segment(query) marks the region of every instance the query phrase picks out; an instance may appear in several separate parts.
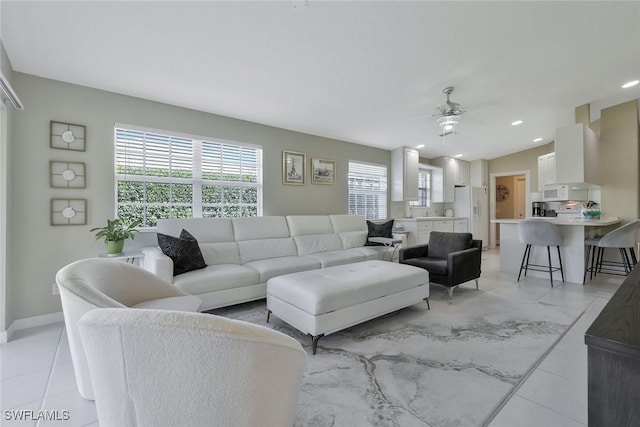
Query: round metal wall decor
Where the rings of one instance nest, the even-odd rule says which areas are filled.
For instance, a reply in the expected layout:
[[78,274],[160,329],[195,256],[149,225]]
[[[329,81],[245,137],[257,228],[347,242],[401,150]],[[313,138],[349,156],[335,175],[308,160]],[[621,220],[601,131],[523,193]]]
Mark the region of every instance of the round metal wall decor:
[[496,190],[496,201],[503,201],[508,199],[509,197],[509,189],[507,186],[503,185],[497,185]]

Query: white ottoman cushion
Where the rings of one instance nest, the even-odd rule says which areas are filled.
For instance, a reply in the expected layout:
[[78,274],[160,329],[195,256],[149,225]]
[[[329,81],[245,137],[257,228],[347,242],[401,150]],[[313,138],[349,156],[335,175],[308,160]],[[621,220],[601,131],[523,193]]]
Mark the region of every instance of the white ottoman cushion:
[[291,274],[270,279],[267,286],[267,294],[282,300],[314,316],[338,310],[364,302],[373,300],[410,289],[428,283],[428,274],[425,269],[383,261],[367,261],[323,269]]

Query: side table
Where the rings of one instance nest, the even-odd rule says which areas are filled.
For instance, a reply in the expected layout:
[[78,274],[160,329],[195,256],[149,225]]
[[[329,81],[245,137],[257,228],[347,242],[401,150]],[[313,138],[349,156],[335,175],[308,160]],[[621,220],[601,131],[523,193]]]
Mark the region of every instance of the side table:
[[385,252],[385,256],[383,256],[383,260],[386,258],[386,254],[389,253],[388,249],[393,247],[393,251],[390,253],[390,257],[389,261],[393,261],[398,247],[397,245],[402,243],[404,240],[396,238],[378,237],[371,237],[367,239],[370,242],[383,244],[387,249]]
[[106,258],[124,260],[128,263],[135,264],[136,259],[142,258],[145,255],[141,251],[137,250],[131,251],[124,251],[118,254],[113,254],[101,253],[96,256],[99,258]]

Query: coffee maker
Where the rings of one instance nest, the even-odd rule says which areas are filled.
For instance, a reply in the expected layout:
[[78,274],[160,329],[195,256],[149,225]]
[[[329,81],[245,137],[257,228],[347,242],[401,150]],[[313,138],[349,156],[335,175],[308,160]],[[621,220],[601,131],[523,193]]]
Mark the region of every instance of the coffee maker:
[[532,216],[535,217],[543,217],[545,216],[546,206],[545,202],[532,202]]

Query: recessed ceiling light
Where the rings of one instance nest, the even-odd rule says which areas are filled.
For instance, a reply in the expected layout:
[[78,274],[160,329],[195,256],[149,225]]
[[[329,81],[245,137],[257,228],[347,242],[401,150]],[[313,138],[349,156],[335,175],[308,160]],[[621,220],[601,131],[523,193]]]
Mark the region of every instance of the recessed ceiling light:
[[426,145],[425,144],[421,144],[419,145],[418,145],[414,148],[419,148],[417,149],[422,148]]
[[543,138],[539,138],[541,137],[533,139],[533,142],[539,142],[543,140]]
[[458,154],[454,156],[457,158],[459,158],[463,156],[463,154]]
[[516,126],[521,124],[524,122],[521,120],[517,120],[511,123],[513,125],[511,126]]
[[636,80],[628,82],[623,85],[622,84],[622,88],[629,88],[638,85],[640,82],[639,80]]

